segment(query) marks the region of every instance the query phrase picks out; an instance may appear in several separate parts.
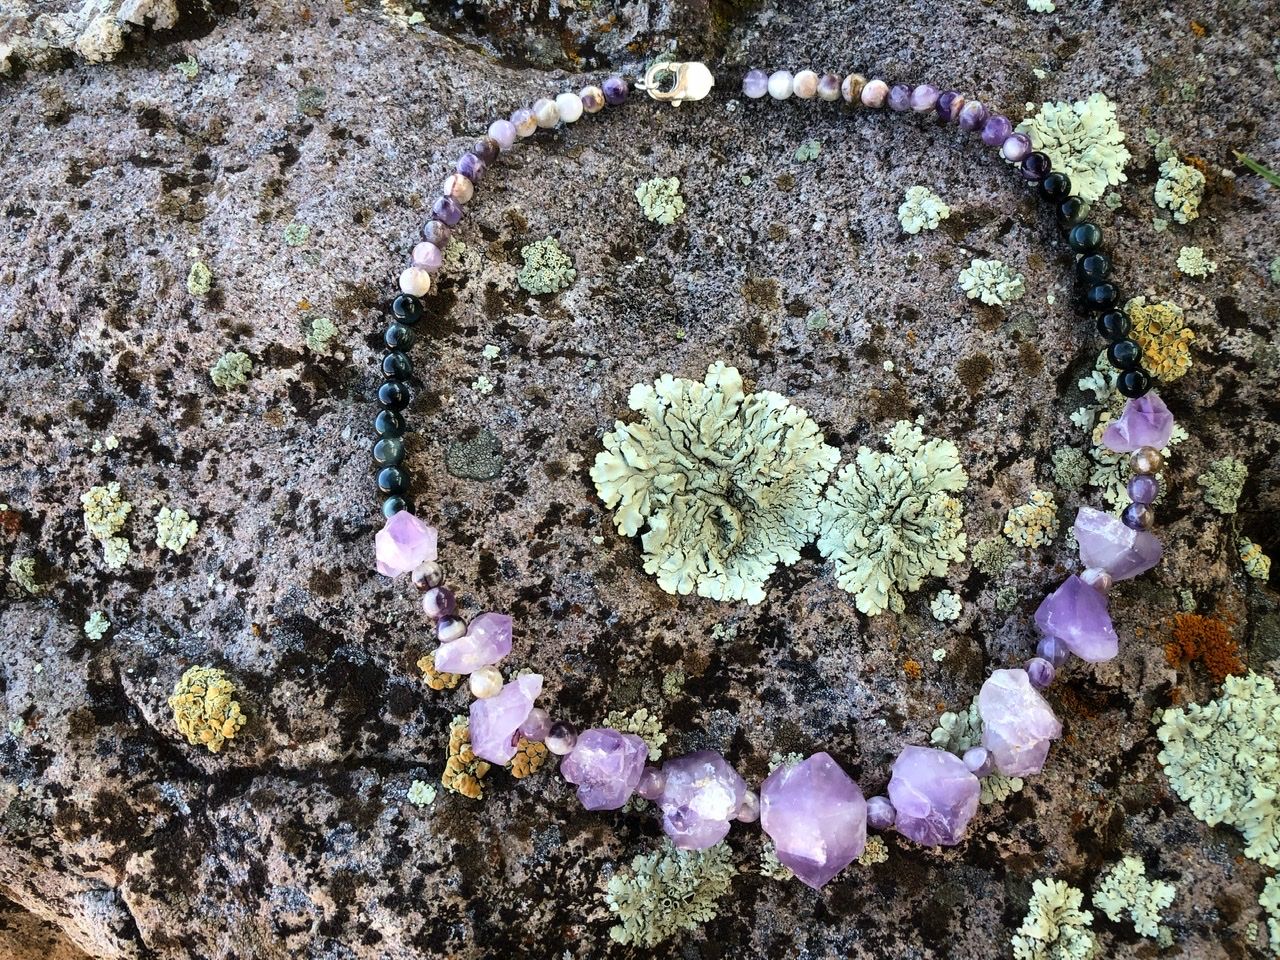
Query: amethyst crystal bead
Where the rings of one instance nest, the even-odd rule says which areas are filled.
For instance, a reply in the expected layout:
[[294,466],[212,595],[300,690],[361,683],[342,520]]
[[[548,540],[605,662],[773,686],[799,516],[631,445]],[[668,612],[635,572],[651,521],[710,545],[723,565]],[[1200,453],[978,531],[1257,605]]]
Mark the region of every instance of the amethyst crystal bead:
[[820,100],[831,102],[841,99],[841,78],[833,73],[827,73],[820,76],[817,88],[817,95]]
[[745,792],[744,799],[735,816],[739,822],[750,823],[758,821],[760,816],[760,802],[758,794],[751,790]]
[[473,184],[481,181],[487,169],[487,162],[475,153],[469,152],[462,155],[457,162],[456,171],[463,176],[467,177]]
[[1058,638],[1076,655],[1089,662],[1101,662],[1114,658],[1118,652],[1118,639],[1109,616],[1106,597],[1083,582],[1079,576],[1072,575],[1041,603],[1035,614],[1035,623],[1044,634]]
[[376,570],[384,576],[396,577],[414,570],[420,563],[437,560],[437,531],[407,510],[401,510],[390,517],[375,537]]
[[1046,659],[1039,657],[1033,657],[1028,660],[1025,669],[1032,686],[1038,690],[1045,689],[1053,683],[1056,673],[1054,666]]
[[434,652],[434,665],[436,670],[443,673],[469,674],[484,666],[497,663],[512,651],[512,618],[507,615],[489,612],[484,613],[472,620],[464,635],[445,644]]
[[624,733],[608,728],[591,728],[580,733],[572,750],[561,763],[560,770],[565,780],[578,786],[577,795],[587,810],[619,809],[627,802],[638,784],[643,773],[648,750],[647,745],[639,736]]
[[879,831],[885,831],[893,827],[896,817],[896,812],[892,804],[887,797],[878,795],[867,799],[867,823],[870,828]]
[[519,729],[519,734],[532,742],[541,742],[545,740],[550,730],[551,724],[549,714],[545,709],[538,707],[533,707]]
[[909,110],[911,106],[911,88],[902,84],[892,86],[888,93],[887,102],[890,109],[896,112],[905,112]]
[[977,777],[981,778],[989,775],[994,772],[995,766],[994,760],[991,754],[984,746],[974,746],[965,751],[962,758],[966,768]]
[[515,756],[519,735],[519,730],[533,708],[534,702],[542,689],[542,676],[535,674],[525,674],[504,685],[495,696],[472,701],[469,713],[469,730],[472,749],[475,755],[493,764],[505,765]]
[[1065,664],[1071,655],[1070,651],[1062,641],[1054,637],[1044,636],[1037,642],[1036,653],[1037,657],[1045,660],[1056,668]]
[[428,242],[443,250],[448,241],[452,235],[452,229],[434,217],[425,222],[420,231],[421,236],[424,242]]
[[1026,134],[1015,132],[1005,139],[1001,147],[1001,155],[1005,160],[1015,163],[1021,163],[1032,151],[1032,145],[1030,139]]
[[[979,691],[978,704],[983,725],[982,744],[991,753],[997,770],[1004,776],[1020,777],[1038,773],[1042,769],[1051,741],[1061,736],[1062,728],[1048,704],[1033,686],[1026,669],[996,670]],[[1047,661],[1041,661],[1051,671]]]
[[1038,182],[1042,180],[1051,172],[1052,166],[1050,159],[1045,153],[1034,151],[1024,157],[1019,167],[1019,172],[1023,179],[1032,182]]
[[939,98],[939,91],[930,84],[920,84],[915,87],[911,94],[910,103],[912,111],[922,113],[932,111],[936,108]]
[[743,94],[750,99],[760,99],[768,93],[768,76],[763,70],[753,69],[746,74],[743,79]]
[[893,765],[887,792],[896,812],[895,828],[905,837],[923,845],[955,845],[961,841],[968,823],[979,807],[980,782],[954,754],[939,749],[909,746],[904,748]]
[[959,128],[968,132],[974,132],[982,130],[988,118],[988,110],[980,101],[972,100],[964,103],[959,113],[957,121]]
[[1150,506],[1137,503],[1131,503],[1122,510],[1121,519],[1125,526],[1136,531],[1148,531],[1154,524],[1155,514]]
[[1073,528],[1079,547],[1080,558],[1085,567],[1105,570],[1116,581],[1130,579],[1154,567],[1162,556],[1162,546],[1159,540],[1149,532],[1132,530],[1112,515],[1087,507],[1080,507]]
[[988,117],[982,128],[981,139],[987,146],[1000,147],[1012,132],[1012,125],[1006,117],[999,114]]
[[699,751],[667,762],[662,767],[665,784],[658,804],[663,814],[663,829],[678,849],[705,849],[725,838],[747,791],[746,783],[719,754],[711,751]]
[[868,806],[859,787],[827,753],[819,752],[798,763],[781,765],[765,779],[760,790],[761,828],[774,842],[778,859],[810,887],[818,890],[861,854],[865,846]]
[[1141,397],[1127,401],[1120,417],[1106,426],[1101,438],[1104,446],[1116,453],[1134,452],[1144,447],[1150,447],[1158,450],[1167,446],[1172,436],[1175,421],[1167,407],[1157,394],[1150,392]]
[[965,98],[957,91],[951,90],[943,93],[939,96],[935,108],[940,119],[945,122],[951,122],[957,119],[965,103]]
[[436,631],[437,639],[442,643],[450,643],[463,637],[467,631],[467,625],[462,619],[455,616],[446,616],[436,622]]
[[439,220],[449,227],[456,226],[461,220],[463,213],[463,207],[450,197],[442,196],[436,200],[431,209],[433,218]]
[[666,781],[665,775],[660,768],[652,766],[646,766],[635,789],[636,794],[649,801],[656,801],[661,797]]
[[628,93],[628,87],[626,81],[618,76],[611,76],[602,83],[601,87],[607,104],[613,106],[620,105],[626,101]]
[[1132,477],[1129,481],[1127,487],[1128,494],[1133,503],[1148,505],[1153,504],[1159,495],[1159,482],[1155,475],[1147,474],[1140,474]]
[[430,242],[424,241],[415,245],[411,255],[413,265],[431,272],[438,270],[443,262],[443,253],[441,248]]
[[559,756],[564,756],[568,754],[574,749],[577,739],[577,732],[573,725],[563,721],[555,721],[547,732],[544,742],[550,753]]

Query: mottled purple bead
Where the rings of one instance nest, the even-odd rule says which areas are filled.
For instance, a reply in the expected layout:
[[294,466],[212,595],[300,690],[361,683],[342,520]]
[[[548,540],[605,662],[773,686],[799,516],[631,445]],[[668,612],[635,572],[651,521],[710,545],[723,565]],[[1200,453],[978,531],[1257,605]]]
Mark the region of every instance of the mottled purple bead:
[[1054,666],[1046,659],[1039,657],[1033,657],[1027,661],[1025,669],[1032,686],[1038,689],[1045,689],[1053,683],[1056,673]]
[[1037,656],[1049,662],[1055,667],[1060,667],[1066,663],[1072,653],[1069,649],[1059,638],[1043,635],[1037,644],[1036,649]]
[[979,101],[971,100],[964,103],[957,118],[958,126],[963,130],[969,132],[981,131],[989,116],[987,108]]
[[1025,133],[1015,132],[1005,139],[1001,147],[1001,155],[1005,160],[1015,163],[1021,163],[1032,151],[1032,146],[1030,138]]
[[666,781],[666,776],[660,768],[652,766],[646,766],[635,789],[636,794],[649,801],[657,801],[662,794]]
[[1149,505],[1154,503],[1159,493],[1159,482],[1155,475],[1147,474],[1140,474],[1132,477],[1129,481],[1127,488],[1130,499],[1136,504],[1142,504]]
[[488,165],[493,163],[498,157],[501,147],[497,140],[487,135],[477,140],[471,149],[471,153]]
[[994,771],[995,763],[990,751],[980,745],[967,749],[963,755],[962,759],[967,769],[977,777],[986,777]]
[[426,221],[420,231],[420,235],[424,241],[434,244],[437,248],[443,249],[452,235],[452,230],[447,225],[433,217]]
[[1000,147],[1012,132],[1012,125],[1006,117],[997,114],[988,117],[982,128],[981,139],[987,146]]
[[468,178],[474,183],[479,183],[482,179],[487,168],[486,161],[471,151],[462,155],[457,162],[456,169],[458,173]]
[[509,120],[499,119],[490,124],[487,135],[498,144],[501,150],[509,150],[513,146],[517,136],[516,128]]
[[575,726],[565,721],[555,721],[550,727],[544,739],[544,743],[550,753],[559,756],[568,755],[574,749],[577,739],[577,732]]
[[1155,516],[1154,512],[1150,506],[1138,503],[1131,503],[1122,511],[1121,520],[1126,526],[1135,531],[1149,531],[1154,524]]
[[424,613],[434,620],[439,620],[454,613],[456,606],[456,599],[452,590],[445,586],[441,586],[429,590],[423,595],[422,602]]
[[626,101],[628,93],[628,86],[625,80],[618,76],[611,76],[602,83],[602,88],[607,104],[614,106],[622,104]]
[[768,85],[768,76],[763,70],[753,69],[746,74],[743,79],[743,94],[750,99],[759,99],[767,95]]
[[939,98],[939,91],[933,86],[929,84],[920,84],[915,87],[911,94],[910,103],[912,111],[922,113],[931,111],[936,108]]
[[414,266],[432,272],[438,270],[443,262],[443,254],[440,248],[433,243],[424,241],[414,246],[411,259]]
[[1108,594],[1112,588],[1114,581],[1112,574],[1104,568],[1087,568],[1079,574],[1082,581],[1102,594]]
[[463,212],[463,207],[450,197],[441,196],[436,200],[431,209],[433,217],[450,227],[456,226],[462,218]]
[[510,116],[510,122],[520,138],[526,138],[532,135],[538,129],[537,122],[532,110],[526,107],[516,109]]
[[951,122],[957,118],[965,103],[965,98],[957,91],[951,90],[943,93],[939,96],[935,108],[939,118],[945,122]]
[[905,112],[909,110],[911,106],[911,88],[903,84],[898,84],[890,88],[887,100],[889,108],[896,112]]
[[820,100],[831,102],[841,99],[841,78],[833,73],[827,73],[820,76],[817,89],[817,95]]
[[1038,182],[1044,179],[1052,170],[1052,163],[1047,155],[1038,151],[1034,151],[1024,157],[1019,166],[1019,172],[1023,179],[1032,182]]
[[896,812],[888,797],[878,795],[867,799],[867,823],[870,828],[879,831],[886,831],[893,827],[896,817]]

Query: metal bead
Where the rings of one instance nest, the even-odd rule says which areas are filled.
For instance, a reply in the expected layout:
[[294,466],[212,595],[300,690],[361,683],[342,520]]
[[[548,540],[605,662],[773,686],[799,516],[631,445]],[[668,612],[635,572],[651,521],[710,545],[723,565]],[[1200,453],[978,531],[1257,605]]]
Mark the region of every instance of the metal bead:
[[1160,471],[1163,465],[1163,458],[1160,452],[1152,447],[1142,447],[1132,453],[1130,462],[1131,468],[1137,474],[1154,474]]

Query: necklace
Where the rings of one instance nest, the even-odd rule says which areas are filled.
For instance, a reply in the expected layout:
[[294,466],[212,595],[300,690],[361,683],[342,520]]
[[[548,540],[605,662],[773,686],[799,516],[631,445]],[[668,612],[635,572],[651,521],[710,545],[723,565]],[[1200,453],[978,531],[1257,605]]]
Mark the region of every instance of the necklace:
[[[390,306],[372,451],[386,524],[376,537],[377,570],[388,577],[410,576],[441,644],[433,658],[439,673],[469,675],[471,750],[484,762],[506,766],[520,753],[561,756],[560,771],[588,810],[619,810],[634,795],[657,804],[665,832],[680,849],[704,849],[724,840],[733,822],[761,822],[782,863],[813,888],[820,888],[863,852],[868,829],[896,832],[921,845],[959,844],[979,804],[980,778],[995,773],[1014,778],[1038,774],[1063,728],[1042,695],[1073,655],[1091,663],[1109,660],[1119,652],[1107,597],[1115,581],[1133,578],[1158,564],[1163,546],[1151,532],[1159,486],[1157,475],[1175,423],[1141,366],[1142,349],[1133,339],[1098,226],[1087,219],[1069,179],[1004,116],[954,90],[942,92],[928,84],[909,86],[852,74],[750,70],[741,81],[747,99],[842,101],[851,108],[931,115],[977,137],[1001,156],[1051,207],[1073,253],[1082,307],[1105,339],[1126,409],[1103,433],[1104,446],[1130,456],[1129,504],[1119,517],[1083,506],[1073,523],[1082,566],[1043,600],[1034,617],[1041,636],[1023,668],[993,670],[977,696],[983,742],[960,755],[929,747],[906,746],[893,763],[885,795],[868,797],[829,754],[821,751],[778,767],[754,791],[720,754],[704,750],[649,766],[644,739],[603,726],[580,730],[536,705],[544,678],[530,672],[505,682],[496,665],[512,651],[512,618],[491,611],[464,622],[437,558],[437,531],[410,511],[403,457],[414,332],[447,244],[490,166],[523,138],[627,102],[630,85],[621,77],[536,102],[492,123],[446,178]],[[678,104],[707,98],[715,79],[702,63],[659,63],[635,85],[655,100]]]

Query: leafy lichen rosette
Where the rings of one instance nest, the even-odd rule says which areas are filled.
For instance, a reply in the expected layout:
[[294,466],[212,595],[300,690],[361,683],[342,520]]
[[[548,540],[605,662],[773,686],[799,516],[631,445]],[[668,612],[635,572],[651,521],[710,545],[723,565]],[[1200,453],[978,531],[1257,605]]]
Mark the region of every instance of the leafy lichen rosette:
[[592,478],[620,533],[630,537],[643,532],[644,567],[668,593],[691,594],[719,600],[757,603],[763,599],[765,582],[779,564],[792,565],[817,530],[819,494],[839,459],[838,451],[824,443],[819,427],[805,412],[774,391],[745,392],[740,372],[719,361],[709,367],[703,382],[664,375],[653,383],[633,386],[627,403],[642,417],[635,423],[616,422],[591,470]]

